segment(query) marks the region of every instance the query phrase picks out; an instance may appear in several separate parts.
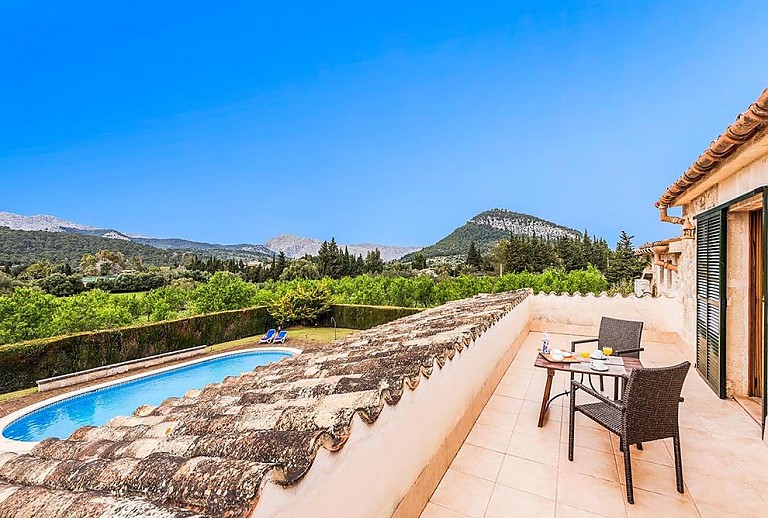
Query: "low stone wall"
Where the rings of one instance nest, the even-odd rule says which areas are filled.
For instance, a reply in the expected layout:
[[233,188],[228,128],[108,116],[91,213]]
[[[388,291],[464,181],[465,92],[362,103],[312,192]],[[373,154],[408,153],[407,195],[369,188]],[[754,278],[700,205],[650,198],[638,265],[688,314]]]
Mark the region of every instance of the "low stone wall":
[[206,346],[203,345],[182,350],[169,352],[101,367],[44,379],[37,382],[38,392],[44,392],[105,378],[166,363],[205,354]]
[[558,295],[541,293],[531,297],[531,318],[530,327],[532,331],[590,336],[594,336],[599,326],[601,317],[606,316],[627,320],[644,321],[643,338],[647,340],[665,342],[679,342],[682,325],[681,306],[676,299],[663,296],[654,298],[650,297],[594,295]]

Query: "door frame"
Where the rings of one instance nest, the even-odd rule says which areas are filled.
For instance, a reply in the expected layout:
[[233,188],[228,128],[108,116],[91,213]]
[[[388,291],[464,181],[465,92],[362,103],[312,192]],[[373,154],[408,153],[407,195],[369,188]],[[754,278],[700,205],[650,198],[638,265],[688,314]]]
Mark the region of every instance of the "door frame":
[[[764,262],[763,230],[764,208],[749,211],[749,292],[748,315],[749,334],[748,347],[748,397],[764,397],[764,380],[765,372],[764,368],[765,334],[764,326],[766,321],[764,313],[765,309],[764,304],[765,297]],[[759,233],[755,231],[759,224]],[[755,386],[757,380],[759,386]]]
[[[693,217],[695,219],[709,215],[713,212],[721,210],[727,212],[730,207],[735,204],[745,200],[758,194],[762,195],[763,215],[762,227],[763,281],[763,288],[764,298],[768,297],[768,262],[768,186],[762,186],[724,203],[704,211]],[[766,418],[768,414],[768,313],[766,310],[767,306],[764,300],[763,305],[763,332],[764,336],[763,365],[763,386],[762,413],[762,433],[763,439],[765,439],[766,423]],[[725,328],[721,331],[725,332]]]

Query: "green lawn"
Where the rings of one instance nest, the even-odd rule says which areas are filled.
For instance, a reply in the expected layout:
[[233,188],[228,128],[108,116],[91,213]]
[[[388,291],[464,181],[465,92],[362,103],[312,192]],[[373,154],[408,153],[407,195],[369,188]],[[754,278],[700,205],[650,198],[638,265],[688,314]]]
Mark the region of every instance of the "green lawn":
[[324,343],[329,343],[336,338],[343,338],[357,331],[357,330],[345,328],[336,328],[305,326],[295,326],[288,328],[288,339],[286,342],[287,345],[291,337],[295,337],[300,339],[316,341]]
[[[332,328],[308,326],[295,326],[287,329],[288,335],[285,345],[290,347],[291,343],[291,338],[314,341],[321,343],[329,343],[334,340],[334,337],[339,338],[345,337],[355,332],[357,330],[344,328]],[[258,335],[241,339],[212,345],[207,348],[206,352],[215,352],[258,342],[262,335]]]

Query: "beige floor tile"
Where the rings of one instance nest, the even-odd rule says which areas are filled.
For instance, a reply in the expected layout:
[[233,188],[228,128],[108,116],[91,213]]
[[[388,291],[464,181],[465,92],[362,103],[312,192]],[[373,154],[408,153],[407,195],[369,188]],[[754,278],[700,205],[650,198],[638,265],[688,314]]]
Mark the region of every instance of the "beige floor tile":
[[431,502],[429,502],[425,508],[420,516],[422,518],[465,518],[467,515],[460,514],[438,505]]
[[672,518],[698,518],[699,514],[693,502],[689,500],[681,499],[640,489],[636,487],[634,491],[634,504],[625,504],[627,515],[631,518],[659,518],[662,516]]
[[[520,415],[531,416],[538,419],[541,405],[541,401],[535,401],[523,400],[523,402],[520,411]],[[547,413],[547,420],[552,420],[561,421],[562,409],[564,407],[556,406],[549,409],[553,411]]]
[[[636,489],[642,489],[682,500],[690,500],[689,495],[678,493],[674,466],[666,466],[659,464],[632,459],[632,465],[633,487]],[[625,477],[623,467],[623,459],[616,459],[621,461],[621,474],[620,483],[625,484]]]
[[497,484],[492,494],[485,517],[490,518],[555,518],[555,502],[551,500],[516,489]]
[[591,512],[559,503],[556,503],[556,518],[597,518],[603,516]]
[[600,452],[589,448],[577,447],[574,448],[574,459],[572,462],[567,459],[568,452],[567,445],[561,448],[561,454],[559,468],[561,473],[573,472],[591,476],[615,483],[620,483],[623,479],[623,469],[619,472],[616,461],[612,453]]
[[768,516],[768,506],[755,490],[744,477],[726,478],[720,478],[696,472],[685,473],[685,483],[688,490],[695,503],[713,506],[724,511],[746,516]]
[[556,467],[519,457],[506,455],[497,479],[497,483],[550,499],[554,501],[556,494],[558,471]]
[[507,449],[507,454],[553,466],[558,466],[560,443],[555,439],[550,439],[520,434],[513,434]]
[[449,468],[432,496],[431,501],[436,504],[455,512],[474,518],[482,518],[484,514],[494,487],[495,483]]
[[[673,445],[670,438],[667,446],[667,440],[654,441],[643,444],[643,450],[639,450],[636,445],[632,446],[630,451],[632,460],[640,460],[668,466],[674,466]],[[618,448],[618,440],[615,444],[614,454],[623,457],[623,453]]]
[[708,505],[706,504],[696,503],[696,506],[701,518],[755,518],[750,516],[732,513],[724,510],[716,506]]
[[519,415],[515,425],[514,433],[528,435],[545,438],[549,440],[556,440],[560,433],[561,424],[558,418],[558,410],[553,409],[548,414],[547,418],[544,422],[542,427],[538,427],[538,415]]
[[489,400],[485,408],[513,414],[519,414],[524,400],[511,397],[495,394],[494,393]]
[[626,512],[624,507],[625,493],[621,485],[598,478],[576,473],[564,473],[560,472],[558,480],[558,487],[557,502],[605,516],[624,516]]
[[490,426],[479,424],[475,424],[468,436],[465,443],[496,451],[502,453],[506,453],[509,442],[512,435],[512,431]]
[[514,430],[515,423],[518,416],[518,412],[508,412],[496,409],[486,407],[481,413],[476,422],[478,424],[505,429],[510,431]]
[[524,400],[527,391],[527,387],[522,385],[517,385],[499,384],[493,394],[503,396]]
[[483,448],[469,444],[464,444],[459,451],[450,466],[450,468],[491,481],[495,481],[504,460],[504,454],[499,452]]
[[[604,429],[598,429],[577,425],[574,432],[575,445],[588,448],[602,452],[609,453],[613,453],[613,448],[611,442],[610,433]],[[567,425],[562,427],[561,432],[561,442],[567,444],[569,436],[569,428]]]

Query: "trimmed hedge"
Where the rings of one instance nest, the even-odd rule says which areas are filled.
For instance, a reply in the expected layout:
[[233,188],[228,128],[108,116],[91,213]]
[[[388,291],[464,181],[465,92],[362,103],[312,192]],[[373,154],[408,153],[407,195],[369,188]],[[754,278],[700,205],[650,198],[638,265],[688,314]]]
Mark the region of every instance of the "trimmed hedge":
[[[108,330],[41,339],[0,346],[0,394],[36,386],[37,380],[202,345],[213,344],[261,334],[275,324],[264,306],[252,308],[214,313],[175,320]],[[354,329],[367,329],[422,311],[422,309],[378,306],[333,305],[331,310],[320,318],[320,325],[329,326],[333,317],[338,327]]]
[[331,316],[335,319],[337,327],[360,330],[367,329],[390,322],[397,319],[424,311],[420,308],[410,308],[386,306],[352,305],[339,304],[331,306],[331,311],[320,318],[319,324],[325,326],[331,326]]
[[196,346],[234,340],[263,333],[272,322],[265,306],[247,309],[222,312],[157,323],[22,342],[15,344],[0,346],[0,393],[34,387],[37,380]]

